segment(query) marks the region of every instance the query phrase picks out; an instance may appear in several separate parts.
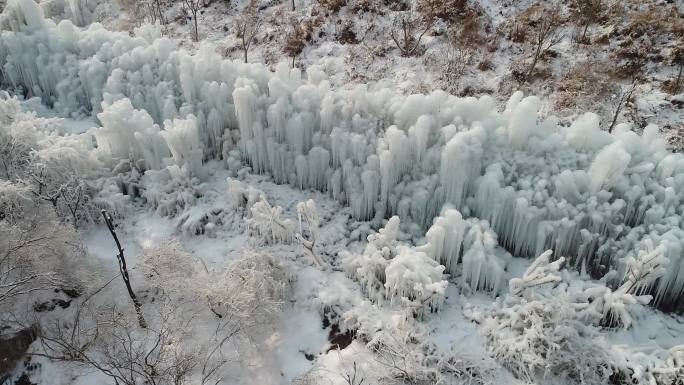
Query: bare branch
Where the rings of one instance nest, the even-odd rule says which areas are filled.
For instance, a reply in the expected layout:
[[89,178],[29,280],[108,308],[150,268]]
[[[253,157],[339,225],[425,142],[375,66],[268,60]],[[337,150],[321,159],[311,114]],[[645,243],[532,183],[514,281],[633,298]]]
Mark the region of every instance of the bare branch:
[[118,250],[117,259],[119,263],[119,268],[122,278],[123,279],[130,297],[133,302],[138,318],[139,324],[142,329],[148,327],[141,311],[141,305],[132,289],[124,255],[124,252],[114,228],[112,217],[108,214],[106,210],[102,210],[101,212],[105,222],[116,244]]

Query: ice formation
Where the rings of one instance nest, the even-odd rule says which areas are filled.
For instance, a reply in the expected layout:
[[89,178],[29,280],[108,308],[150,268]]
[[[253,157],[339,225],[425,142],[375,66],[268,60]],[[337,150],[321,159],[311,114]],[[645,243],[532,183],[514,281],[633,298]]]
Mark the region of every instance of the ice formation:
[[140,185],[144,187],[141,196],[156,210],[159,215],[166,216],[172,216],[182,212],[196,203],[199,198],[203,196],[206,188],[206,184],[201,184],[194,178],[191,175],[187,165],[180,166],[174,164],[160,170],[148,170],[140,179]]
[[294,235],[294,225],[289,219],[281,218],[282,208],[278,206],[272,207],[267,200],[260,200],[251,207],[251,218],[247,219],[248,226],[252,234],[258,239],[265,244],[290,243]]
[[266,200],[266,196],[264,192],[252,186],[232,178],[227,178],[228,186],[228,191],[231,197],[231,200],[236,209],[241,208],[248,212],[250,211],[252,206],[259,201]]
[[606,334],[600,332],[605,328],[619,326],[629,328],[635,319],[644,313],[643,306],[651,300],[650,296],[638,295],[639,287],[645,287],[664,272],[663,265],[666,261],[662,248],[653,248],[651,244],[649,249],[641,251],[638,258],[630,261],[629,271],[622,285],[613,292],[603,281],[585,281],[576,273],[561,269],[563,258],[550,262],[551,250],[542,253],[521,277],[509,280],[510,293],[505,295],[490,308],[480,312],[472,308],[465,310],[466,317],[480,324],[489,346],[490,354],[510,369],[520,378],[532,380],[537,377],[550,375],[575,381],[579,378],[585,383],[607,383],[612,378],[621,377],[638,384],[669,384],[681,377],[684,369],[684,361],[681,356],[684,346],[672,346],[670,350],[656,348],[649,344],[626,346],[606,338]]
[[441,215],[435,218],[433,224],[426,234],[426,244],[417,248],[446,267],[446,271],[454,275],[460,272],[464,282],[474,290],[489,290],[497,293],[502,287],[507,260],[496,250],[497,244],[496,234],[491,230],[487,221],[481,221],[475,218],[464,219],[461,213],[457,210],[446,206]]
[[396,239],[400,222],[399,217],[394,216],[376,233],[371,234],[367,237],[368,243],[363,253],[359,254],[350,253],[344,250],[341,254],[344,269],[347,275],[355,278],[361,283],[362,287],[372,299],[382,300],[384,293],[384,287],[386,280],[385,272],[390,260],[396,256],[397,252],[396,248],[398,243]]
[[297,205],[297,210],[299,229],[299,233],[311,243],[315,243],[318,238],[319,225],[320,221],[317,211],[315,203],[311,198],[305,202],[299,202]]
[[670,261],[663,255],[664,250],[663,246],[654,249],[650,243],[650,250],[641,251],[637,259],[630,258],[628,272],[623,283],[614,291],[605,286],[600,286],[589,288],[584,291],[587,301],[582,311],[597,314],[603,322],[610,325],[615,324],[621,325],[626,328],[630,327],[635,317],[634,313],[635,305],[639,304],[646,305],[654,298],[650,295],[638,295],[654,281],[664,275],[666,271],[666,266]]
[[[150,169],[155,170],[161,169],[163,165],[163,159],[170,155],[169,149],[160,133],[160,129],[145,110],[134,109],[129,99],[122,99],[104,107],[103,111],[97,116],[103,126],[93,131],[93,135],[96,141],[98,151],[102,152],[104,157],[116,163],[124,159],[128,159],[138,164],[141,169],[146,170]],[[180,168],[183,162],[177,164]],[[168,132],[165,136],[171,136]]]
[[396,257],[391,260],[385,270],[386,281],[385,285],[387,298],[391,300],[398,298],[410,301],[410,306],[415,307],[414,313],[421,318],[424,311],[437,311],[443,303],[448,282],[442,279],[444,267],[420,252],[405,246],[401,246]]
[[384,228],[368,236],[368,243],[363,253],[359,254],[354,254],[346,252],[342,254],[344,271],[350,276],[359,280],[362,286],[371,299],[380,302],[384,299],[399,303],[410,308],[416,317],[420,317],[429,312],[438,311],[444,300],[448,283],[444,278],[443,274],[445,267],[431,258],[424,252],[419,249],[397,241],[400,221],[398,216],[393,216],[386,224]]
[[164,125],[164,129],[160,134],[166,142],[171,153],[174,164],[178,166],[187,165],[191,174],[198,177],[203,175],[202,160],[203,155],[196,129],[196,119],[191,114],[188,119],[174,119],[173,121],[167,120]]
[[512,278],[509,282],[509,290],[514,295],[519,295],[526,289],[537,286],[560,281],[561,277],[557,274],[565,260],[564,257],[552,262],[549,259],[553,252],[552,250],[547,250],[535,259],[535,260],[526,270],[521,278]]
[[[611,135],[599,129],[597,116],[586,113],[567,128],[552,117],[539,119],[539,99],[515,93],[501,113],[490,96],[461,98],[438,91],[425,95],[404,96],[382,88],[360,85],[352,89],[332,89],[319,67],[311,67],[305,76],[281,63],[273,72],[263,65],[239,63],[224,59],[208,44],[193,54],[177,48],[173,41],[140,28],[137,36],[108,31],[96,23],[82,29],[67,20],[57,24],[44,18],[39,7],[31,0],[10,0],[0,22],[5,31],[0,38],[1,84],[8,89],[39,98],[64,116],[97,113],[103,128],[93,132],[100,158],[114,166],[127,159],[138,164],[144,179],[201,179],[199,163],[220,158],[235,173],[243,162],[254,172],[270,174],[276,182],[320,190],[350,206],[354,218],[364,220],[398,217],[414,225],[414,236],[429,228],[447,203],[466,216],[486,220],[499,245],[515,256],[533,257],[550,248],[578,269],[583,267],[598,277],[608,269],[620,269],[622,260],[636,255],[648,241],[663,247],[670,264],[667,273],[648,287],[658,303],[684,307],[684,233],[681,222],[684,211],[684,156],[668,152],[655,127],[648,126],[641,137],[620,124]],[[476,288],[496,288],[494,277],[480,272],[495,264],[487,252],[457,255],[468,267],[470,285]],[[450,272],[458,238],[432,251]],[[142,193],[168,213],[174,212],[164,197],[156,191]],[[478,239],[486,250],[490,242],[485,229]],[[175,197],[185,203],[192,196]],[[440,236],[437,229],[427,238]]]

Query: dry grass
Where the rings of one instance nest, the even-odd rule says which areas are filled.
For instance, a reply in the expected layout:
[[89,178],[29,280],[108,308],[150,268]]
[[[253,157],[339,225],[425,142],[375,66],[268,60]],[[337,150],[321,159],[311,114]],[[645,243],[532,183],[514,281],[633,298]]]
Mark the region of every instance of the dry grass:
[[609,76],[608,70],[610,66],[608,62],[592,61],[578,63],[567,72],[556,84],[557,93],[554,105],[554,108],[559,111],[571,111],[580,108],[586,108],[595,109],[595,105],[601,105],[610,94],[615,91],[615,86],[608,80]]
[[383,5],[380,1],[374,0],[352,0],[348,2],[349,9],[352,14],[374,13],[379,13],[383,9]]
[[347,5],[347,0],[318,0],[318,2],[326,11],[334,14],[335,13],[339,12],[342,7],[346,5]]
[[629,39],[622,42],[619,47],[610,54],[610,59],[613,64],[613,68],[611,72],[612,76],[618,79],[634,79],[642,76],[646,66],[651,59],[650,57],[655,51],[654,47],[650,42],[638,41]]
[[484,55],[478,64],[477,67],[480,71],[489,71],[494,69],[494,66],[491,53],[486,55]]
[[[547,14],[549,10],[554,8],[548,8],[548,4],[542,2],[538,2],[521,11],[510,21],[504,23],[504,30],[506,30],[508,39],[516,43],[523,43],[527,42],[534,37],[536,28],[541,19],[540,18],[540,14]],[[567,20],[566,16],[559,12],[556,16],[560,25],[565,24]]]
[[468,17],[463,17],[465,13],[470,11],[471,7],[468,0],[418,0],[417,4],[417,8],[423,15],[427,19],[439,18],[447,22],[451,23],[459,21],[465,21]]
[[139,4],[137,0],[118,0],[121,7],[126,13],[128,17],[126,18],[121,18],[118,23],[117,28],[122,31],[126,31],[131,32],[140,24],[141,10]]
[[669,39],[676,36],[680,36],[684,35],[684,16],[679,15],[675,6],[649,5],[648,9],[632,13],[628,15],[628,21],[622,33],[635,39],[646,35],[651,39],[656,39],[660,38]]

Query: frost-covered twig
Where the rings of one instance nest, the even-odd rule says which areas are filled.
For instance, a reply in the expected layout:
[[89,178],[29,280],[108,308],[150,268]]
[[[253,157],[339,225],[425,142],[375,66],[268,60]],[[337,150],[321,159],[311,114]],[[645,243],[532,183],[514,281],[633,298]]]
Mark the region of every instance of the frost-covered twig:
[[620,325],[625,328],[630,327],[640,306],[650,303],[652,299],[652,295],[636,295],[637,292],[646,288],[666,273],[665,266],[670,262],[664,254],[666,248],[662,245],[654,248],[652,242],[648,241],[646,250],[640,252],[637,258],[630,258],[626,261],[629,266],[625,280],[621,286],[614,291],[605,286],[599,286],[586,289],[584,293],[589,302],[579,305],[577,309],[582,309],[585,314],[592,315],[600,315],[600,324],[607,326]]
[[303,247],[307,250],[314,260],[319,266],[323,266],[323,262],[319,256],[315,252],[314,248],[318,239],[319,222],[320,222],[314,200],[309,199],[307,202],[298,202],[297,207],[299,231],[295,236]]
[[291,221],[281,217],[282,212],[282,208],[278,206],[273,207],[265,200],[261,200],[253,205],[251,209],[252,217],[247,220],[250,231],[257,236],[266,244],[287,243],[291,243],[294,232],[294,227]]
[[556,274],[565,260],[565,258],[561,257],[557,260],[553,262],[549,262],[549,259],[553,252],[552,250],[547,250],[538,257],[535,260],[528,268],[525,272],[522,278],[512,278],[509,283],[511,294],[518,295],[528,288],[541,285],[548,283],[557,282],[561,280],[560,276]]
[[619,290],[626,293],[638,291],[647,287],[657,279],[661,277],[667,272],[665,267],[669,264],[669,260],[665,255],[666,248],[662,243],[657,247],[653,248],[653,242],[649,240],[646,243],[646,249],[640,252],[636,259],[630,258],[626,261],[629,266],[627,278]]

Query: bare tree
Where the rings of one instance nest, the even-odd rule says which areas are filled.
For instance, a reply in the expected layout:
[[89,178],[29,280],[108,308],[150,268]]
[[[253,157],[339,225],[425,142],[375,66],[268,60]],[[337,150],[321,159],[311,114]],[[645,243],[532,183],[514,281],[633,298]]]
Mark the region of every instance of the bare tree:
[[678,93],[682,84],[682,77],[684,66],[684,39],[680,39],[680,43],[673,51],[672,56],[672,60],[671,58],[673,64],[678,66],[678,73],[675,79],[674,83],[672,87],[672,93],[674,94]]
[[584,43],[586,40],[586,35],[589,27],[600,19],[603,11],[603,0],[573,0],[574,10],[574,15],[582,31],[581,35],[578,39],[579,43]]
[[141,23],[145,21],[155,25],[158,21],[162,25],[166,25],[168,21],[165,16],[164,12],[167,5],[167,0],[122,0],[123,5],[128,8],[129,12],[133,12],[133,16]]
[[135,320],[122,314],[116,306],[105,307],[93,305],[87,302],[101,291],[104,287],[92,293],[79,305],[70,322],[58,321],[45,326],[41,339],[40,349],[31,355],[46,357],[52,360],[79,364],[96,370],[109,377],[117,384],[129,385],[146,384],[165,384],[182,385],[187,383],[191,374],[199,370],[201,375],[201,384],[212,382],[218,383],[221,379],[218,375],[218,369],[228,361],[216,353],[229,340],[224,338],[215,343],[211,340],[198,339],[188,332],[194,321],[194,313],[185,312],[169,302],[164,303],[157,311],[153,327],[142,329],[137,328]]
[[248,63],[248,52],[255,39],[256,35],[259,30],[262,23],[262,20],[260,16],[256,2],[251,0],[243,9],[237,21],[237,28],[236,35],[240,40],[240,46],[244,55],[244,62]]
[[216,317],[216,329],[218,334],[230,339],[237,336],[249,336],[251,332],[263,325],[268,325],[281,310],[290,289],[289,270],[285,268],[271,254],[251,252],[233,263],[222,272],[212,276],[204,294],[211,311]]
[[445,90],[449,92],[456,93],[460,79],[465,74],[473,56],[473,49],[469,47],[460,45],[457,37],[452,33],[449,37],[449,47],[440,54],[444,55],[441,66],[441,79]]
[[73,226],[77,228],[81,222],[90,222],[92,218],[92,191],[84,181],[76,176],[77,171],[54,159],[51,164],[35,155],[28,170],[28,179],[33,186],[32,192],[36,198],[50,203],[59,217],[64,218],[69,218]]
[[108,214],[106,210],[102,210],[101,212],[105,222],[116,244],[117,250],[118,250],[117,259],[119,263],[119,270],[126,287],[128,293],[134,305],[138,318],[138,323],[141,328],[146,328],[147,324],[143,316],[140,303],[132,289],[124,255],[124,252],[114,228],[112,217]]
[[19,224],[25,220],[27,215],[27,211],[32,207],[37,206],[32,197],[31,192],[31,188],[28,184],[20,182],[14,183],[0,179],[0,221],[4,221],[4,223],[11,226]]
[[61,194],[61,190],[62,186],[61,183],[55,183],[54,178],[53,180],[54,175],[48,167],[42,162],[35,162],[32,166],[29,172],[29,177],[34,185],[33,194],[39,199],[52,203],[53,208],[57,209],[57,205]]
[[22,142],[13,137],[5,140],[0,136],[0,159],[0,163],[3,167],[5,176],[7,180],[13,180],[17,175],[18,170],[24,162],[28,160],[29,149],[24,147]]
[[75,176],[74,170],[67,170],[58,162],[53,162],[49,164],[34,153],[32,157],[31,163],[26,171],[27,175],[27,180],[32,186],[31,193],[39,200],[49,202],[56,213],[60,216],[64,216],[71,215],[72,223],[73,227],[78,227],[78,219],[86,218],[86,215],[81,215],[84,211],[85,203],[90,201],[84,182]]
[[165,2],[164,0],[148,0],[149,2],[148,7],[149,11],[148,12],[153,20],[153,24],[159,21],[160,24],[165,25],[168,23],[164,14]]
[[67,284],[74,285],[80,278],[76,272],[83,263],[79,258],[83,254],[75,234],[66,227],[58,225],[54,217],[49,214],[49,207],[42,207],[38,216],[28,218],[24,217],[20,224],[11,224],[6,221],[0,221],[0,308],[3,309],[0,319],[5,318],[9,311],[10,305],[23,297],[30,299],[32,294],[38,291],[49,289]]
[[636,80],[634,80],[631,84],[626,90],[622,90],[620,94],[615,100],[614,105],[614,111],[612,120],[610,125],[608,128],[608,132],[611,134],[615,126],[621,110],[626,103],[630,98],[635,90],[637,85]]
[[198,25],[198,16],[199,10],[202,4],[203,4],[203,0],[183,0],[184,6],[189,10],[192,15],[193,21],[193,39],[195,42],[199,42]]
[[90,190],[86,183],[82,180],[72,175],[66,183],[61,186],[59,190],[64,204],[71,217],[72,224],[76,229],[79,223],[84,220],[89,222],[91,218],[90,215],[92,211]]
[[357,365],[356,361],[354,361],[352,371],[344,374],[343,377],[344,380],[347,385],[363,385],[365,380],[365,379],[361,373],[357,370]]
[[292,29],[290,33],[286,34],[284,44],[283,50],[292,60],[291,65],[293,69],[295,66],[295,60],[297,56],[299,56],[305,47],[305,40],[304,31],[301,25],[294,23]]
[[[221,383],[221,368],[232,359],[224,347],[232,341],[237,349],[241,338],[248,342],[251,328],[272,322],[276,312],[282,308],[284,290],[288,287],[288,273],[279,266],[277,259],[265,254],[252,254],[235,262],[223,274],[214,275],[190,262],[191,256],[182,250],[180,243],[171,241],[147,250],[143,254],[142,270],[150,277],[150,290],[156,300],[150,303],[150,325],[142,330],[131,313],[121,311],[116,305],[99,305],[91,300],[105,289],[116,277],[91,292],[81,301],[69,309],[69,317],[44,326],[39,349],[34,355],[47,357],[53,360],[73,363],[97,370],[121,385],[153,384],[164,385],[181,385],[189,383],[210,384]],[[201,316],[209,316],[210,323],[196,321]],[[206,329],[209,324],[214,333],[198,332]]]
[[[1,190],[8,194],[12,191],[27,190],[32,196],[23,200],[32,201],[34,207],[42,207],[42,201],[50,203],[55,213],[62,217],[72,217],[74,226],[78,225],[79,220],[88,219],[86,207],[90,200],[90,191],[80,177],[88,167],[88,155],[71,147],[52,142],[40,145],[37,141],[39,126],[48,122],[33,117],[21,116],[16,99],[0,100],[0,175],[4,172],[6,182]],[[17,211],[18,207],[14,207],[12,212],[6,211],[0,214],[0,219],[24,215]],[[19,121],[31,123],[25,126],[15,124]]]
[[423,37],[432,26],[434,22],[432,18],[425,19],[417,15],[410,9],[394,19],[393,28],[391,31],[391,37],[397,47],[400,51],[402,56],[409,57],[419,54],[421,45],[421,41]]
[[31,144],[11,134],[3,132],[0,128],[0,165],[2,169],[4,178],[11,181],[20,176],[22,169],[26,167],[30,160]]
[[53,238],[50,234],[43,234],[32,231],[32,227],[25,229],[19,229],[15,227],[9,227],[0,222],[0,235],[3,240],[0,250],[0,305],[6,306],[8,302],[19,297],[45,288],[54,277],[53,273],[36,271],[33,267],[34,261],[32,257],[32,252],[46,246]]
[[9,96],[8,92],[2,91],[0,93],[0,167],[3,172],[0,176],[9,181],[13,181],[20,176],[22,170],[30,160],[30,155],[32,148],[36,145],[35,140],[27,140],[28,138],[17,135],[17,131],[13,129],[19,117],[21,110],[18,100]]
[[559,30],[560,23],[559,8],[553,8],[551,9],[542,9],[537,12],[534,40],[534,49],[531,63],[527,72],[525,78],[529,79],[533,72],[541,56],[545,53],[552,47],[560,42],[563,37]]

